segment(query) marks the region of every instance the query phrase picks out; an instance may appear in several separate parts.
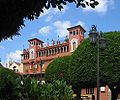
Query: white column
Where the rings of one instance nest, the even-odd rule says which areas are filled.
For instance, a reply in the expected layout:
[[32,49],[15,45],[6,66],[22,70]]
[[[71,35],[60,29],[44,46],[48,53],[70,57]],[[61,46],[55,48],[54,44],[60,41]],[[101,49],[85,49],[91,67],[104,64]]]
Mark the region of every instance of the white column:
[[59,47],[59,51],[61,54],[61,47]]
[[67,45],[66,47],[66,53],[67,51]]
[[64,47],[62,47],[63,49],[63,53],[64,51]]
[[48,51],[48,56],[49,54],[49,49]]

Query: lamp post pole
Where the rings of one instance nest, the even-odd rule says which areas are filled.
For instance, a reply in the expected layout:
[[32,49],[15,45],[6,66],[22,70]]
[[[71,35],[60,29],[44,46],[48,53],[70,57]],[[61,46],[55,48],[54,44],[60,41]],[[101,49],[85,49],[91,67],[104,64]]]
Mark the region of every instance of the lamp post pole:
[[99,74],[100,70],[99,65],[99,37],[98,35],[97,44],[97,100],[100,100],[100,79]]
[[99,60],[99,52],[100,48],[103,49],[106,47],[106,42],[104,38],[102,36],[102,32],[99,33],[101,34],[98,33],[95,25],[92,25],[92,28],[89,33],[90,43],[91,41],[92,45],[95,45],[93,46],[97,45],[97,100],[100,100],[100,73]]
[[40,58],[40,62],[39,63],[41,72],[40,73],[40,82],[42,82],[42,70],[43,62]]

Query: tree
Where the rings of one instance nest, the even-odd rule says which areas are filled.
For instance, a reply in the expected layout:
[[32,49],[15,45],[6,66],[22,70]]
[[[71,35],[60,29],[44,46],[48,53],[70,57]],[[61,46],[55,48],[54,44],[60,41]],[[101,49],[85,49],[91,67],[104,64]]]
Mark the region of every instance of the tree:
[[24,25],[25,27],[24,22],[25,19],[32,20],[33,20],[39,17],[42,12],[43,14],[43,8],[49,9],[50,7],[57,8],[61,10],[63,7],[63,5],[66,5],[68,3],[75,3],[77,7],[81,6],[82,7],[91,6],[93,8],[98,5],[98,2],[95,0],[90,0],[90,2],[88,2],[84,0],[0,0],[0,16],[1,14],[0,19],[0,41],[2,41],[4,39],[11,38],[16,35],[20,35],[19,31]]
[[[112,100],[116,100],[118,95],[120,92],[120,58],[120,41],[119,36],[120,38],[120,32],[108,32],[103,34],[106,39],[107,45],[105,50],[100,50],[100,84],[103,85],[108,85],[111,90],[112,94]],[[96,47],[92,47],[90,44],[89,39],[85,39],[83,42],[77,49],[73,54],[71,58],[72,62],[70,68],[72,72],[70,73],[74,72],[74,74],[70,74],[74,77],[75,80],[85,81],[83,82],[89,83],[91,82],[92,84],[88,86],[97,85],[96,84],[96,55],[97,51]],[[85,85],[87,86],[89,85]]]
[[51,82],[55,80],[62,80],[66,81],[69,80],[70,77],[68,73],[69,73],[69,69],[68,71],[69,67],[69,65],[70,61],[69,63],[70,56],[64,56],[66,57],[61,57],[56,59],[49,64],[46,70],[45,75],[45,81],[47,82]]
[[[46,77],[48,77],[49,81],[55,79],[59,79],[59,75],[58,77],[57,73],[62,71],[62,70],[66,71],[66,75],[67,74],[65,78],[63,77],[64,80],[68,81],[68,80],[70,81],[78,96],[79,98],[79,94],[82,88],[87,87],[94,87],[96,86],[97,74],[96,63],[97,56],[96,58],[97,51],[97,47],[92,47],[88,38],[87,37],[75,51],[70,58],[64,61],[65,63],[62,67],[60,66],[63,61],[59,59],[53,61],[48,67],[46,73]],[[120,38],[120,32],[106,32],[108,33],[104,33],[104,37],[105,37],[107,41],[107,45],[105,49],[106,50],[100,50],[100,85],[108,85],[111,90],[112,94],[112,100],[116,100],[117,97],[120,92],[120,53],[120,41],[119,36]],[[49,77],[49,75],[52,75],[52,77]],[[77,90],[78,88],[79,86],[79,90]],[[64,59],[64,56],[63,58],[60,59]],[[67,68],[65,67],[68,66]],[[54,69],[55,67],[55,71]],[[54,75],[54,79],[53,77]],[[76,87],[77,85],[77,89]],[[52,74],[49,74],[50,73]]]
[[72,88],[74,92],[75,93],[77,94],[77,98],[75,99],[79,100],[80,99],[80,95],[79,95],[83,86],[85,85],[85,82],[80,82],[80,80],[78,80],[74,79],[75,75],[73,75],[77,72],[72,71],[70,71],[74,69],[70,69],[71,63],[71,59],[70,61],[71,57],[70,56],[66,56],[64,57],[58,58],[52,61],[48,66],[45,73],[45,80],[46,82],[50,82],[50,83],[54,81],[55,80],[62,80],[66,81],[67,85],[72,85]]
[[17,90],[18,86],[19,81],[16,81],[19,79],[19,75],[17,75],[14,71],[4,68],[0,68],[0,100],[11,100],[16,99],[17,100],[19,98],[18,93],[18,88]]

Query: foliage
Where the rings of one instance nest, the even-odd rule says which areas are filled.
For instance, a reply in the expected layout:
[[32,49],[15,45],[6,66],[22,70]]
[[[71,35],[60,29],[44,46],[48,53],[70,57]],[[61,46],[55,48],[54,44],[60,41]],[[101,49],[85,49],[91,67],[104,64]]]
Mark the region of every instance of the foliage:
[[40,100],[41,92],[41,85],[40,84],[36,79],[28,77],[25,77],[24,79],[23,77],[20,85],[20,89],[19,87],[20,91],[20,95],[19,96],[21,100]]
[[66,85],[66,82],[62,81],[54,80],[54,82],[52,83],[46,83],[42,84],[37,80],[34,78],[28,77],[30,76],[24,77],[18,77],[20,76],[16,74],[11,70],[3,68],[0,68],[0,100],[72,100],[73,90],[72,92],[71,86]]
[[78,7],[80,6],[82,7],[91,6],[93,8],[98,5],[98,2],[94,0],[90,0],[90,2],[88,2],[84,0],[0,0],[0,16],[1,14],[0,19],[0,41],[4,39],[6,39],[10,37],[11,38],[16,35],[20,35],[19,31],[24,25],[25,27],[24,22],[25,19],[33,20],[39,17],[42,12],[43,14],[43,8],[48,9],[51,7],[60,9],[60,11],[63,7],[63,5],[66,5],[68,3],[75,3],[77,8]]
[[[65,80],[67,79],[70,81],[75,84],[75,86],[82,87],[92,87],[96,85],[97,71],[96,67],[97,61],[97,46],[93,47],[90,43],[89,39],[87,37],[75,51],[70,58],[70,59],[64,61],[65,63],[65,65],[63,65],[63,69],[61,65],[59,64],[63,61],[60,59],[64,59],[64,56],[63,58],[54,60],[48,67],[46,71],[46,79],[50,81],[51,80],[59,78],[59,76],[57,76],[57,73],[61,72],[62,70],[66,71],[67,76],[62,78]],[[118,93],[120,93],[120,32],[107,32],[103,34],[106,40],[106,46],[105,50],[100,50],[100,55],[99,60],[100,58],[100,85],[108,85],[112,92],[112,95],[117,97]],[[66,69],[66,65],[68,66]],[[74,84],[72,84],[73,86],[74,86]],[[114,100],[116,99],[111,99]]]
[[[105,83],[114,82],[118,82],[120,77],[117,76],[120,76],[119,72],[120,70],[119,66],[120,66],[120,49],[120,41],[119,36],[120,38],[120,32],[107,32],[109,33],[104,33],[104,36],[107,41],[106,40],[107,44],[105,50],[100,50],[100,76],[101,82]],[[74,74],[71,73],[71,74],[75,80],[88,81],[92,82],[96,81],[96,61],[97,47],[92,47],[88,39],[85,39],[83,42],[77,49],[73,54],[71,60],[71,67],[70,67],[72,72],[74,72]],[[83,74],[80,74],[81,73]]]
[[42,100],[72,100],[73,94],[72,87],[67,85],[66,82],[57,80],[55,81],[54,81],[51,83],[49,83],[43,84],[42,91]]
[[69,80],[70,76],[69,75],[69,62],[70,64],[69,60],[70,58],[71,57],[68,56],[64,57],[58,58],[51,62],[48,66],[45,73],[45,81],[50,82],[54,81],[55,80],[65,80],[65,81]]
[[73,80],[77,81],[79,80],[81,82],[92,82],[90,83],[94,82],[95,79],[96,81],[96,47],[94,48],[92,47],[89,41],[89,39],[85,39],[73,54],[71,58],[71,64],[70,68],[71,72],[70,75],[71,75]]
[[[108,32],[103,34],[106,40],[107,45],[106,46],[105,50],[100,50],[100,58],[99,56],[100,62],[100,85],[108,85],[112,92],[112,100],[116,100],[118,93],[120,93],[120,59],[120,40],[120,32]],[[97,81],[96,76],[97,70],[96,68],[97,64],[96,66],[97,57],[96,59],[97,52],[97,48],[96,46],[94,47],[91,46],[90,43],[88,39],[85,39],[83,42],[77,49],[73,54],[71,58],[71,62],[72,62],[70,67],[71,73],[71,74],[75,80],[79,80],[83,82],[83,81],[87,83],[87,84],[84,85],[87,87],[96,85],[96,79]]]
[[20,78],[19,77],[15,72],[14,74],[14,71],[4,68],[0,68],[0,100],[11,100],[16,99],[17,100],[18,96],[18,90],[17,92],[18,85],[18,81],[16,81]]

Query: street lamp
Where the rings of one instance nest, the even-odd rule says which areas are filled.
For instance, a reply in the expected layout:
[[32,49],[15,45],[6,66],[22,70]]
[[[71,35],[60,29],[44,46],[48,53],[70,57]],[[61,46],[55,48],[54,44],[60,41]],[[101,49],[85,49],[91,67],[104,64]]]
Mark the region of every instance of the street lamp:
[[44,64],[42,60],[40,59],[39,63],[41,71],[40,75],[40,79],[42,82],[42,68],[43,64]]
[[100,100],[100,79],[99,74],[100,70],[99,65],[99,48],[102,49],[104,49],[106,46],[106,41],[103,37],[103,33],[101,31],[100,34],[97,30],[95,25],[92,25],[92,29],[89,31],[89,35],[90,41],[91,42],[93,46],[97,45],[97,100]]

